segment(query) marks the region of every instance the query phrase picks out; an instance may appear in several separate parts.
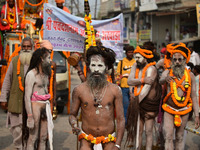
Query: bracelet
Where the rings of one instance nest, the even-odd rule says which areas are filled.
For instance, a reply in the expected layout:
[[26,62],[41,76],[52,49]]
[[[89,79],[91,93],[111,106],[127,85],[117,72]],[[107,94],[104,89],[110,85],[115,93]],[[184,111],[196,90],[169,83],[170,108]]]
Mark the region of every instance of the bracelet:
[[119,149],[120,149],[120,145],[115,144],[115,146]]
[[31,114],[26,115],[29,117],[33,115]]

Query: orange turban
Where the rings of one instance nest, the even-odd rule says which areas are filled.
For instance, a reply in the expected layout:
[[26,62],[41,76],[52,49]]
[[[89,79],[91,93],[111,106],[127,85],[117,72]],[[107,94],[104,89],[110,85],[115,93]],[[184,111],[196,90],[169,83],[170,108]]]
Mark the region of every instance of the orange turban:
[[168,44],[166,47],[167,50],[170,54],[171,52],[171,51],[180,46],[181,46],[185,47],[186,45],[185,44],[180,42],[180,44],[179,42],[176,46],[175,43]]
[[42,40],[41,44],[40,42],[41,49],[43,47],[49,49],[49,50],[53,50],[53,47],[51,43],[49,42],[51,41],[46,40]]
[[65,3],[65,0],[55,0],[56,3]]
[[185,44],[183,45],[177,45],[171,52],[171,56],[176,53],[181,53],[179,54],[184,55],[182,56],[186,58],[186,63],[188,63],[190,59],[190,57],[191,51],[187,48]]
[[134,49],[134,54],[137,53],[139,53],[144,57],[149,59],[154,57],[154,56],[151,50],[149,50],[143,49],[138,46],[137,46],[135,50]]

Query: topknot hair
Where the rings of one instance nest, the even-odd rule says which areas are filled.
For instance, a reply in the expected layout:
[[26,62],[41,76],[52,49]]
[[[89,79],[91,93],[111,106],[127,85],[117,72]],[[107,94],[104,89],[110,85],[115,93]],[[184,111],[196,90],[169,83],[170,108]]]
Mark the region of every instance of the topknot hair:
[[112,49],[104,47],[105,46],[92,46],[87,50],[86,57],[87,62],[88,66],[90,64],[90,60],[91,56],[96,55],[100,55],[104,58],[106,66],[108,66],[108,70],[112,68],[113,66],[114,61],[115,63],[115,58],[116,54],[115,53]]

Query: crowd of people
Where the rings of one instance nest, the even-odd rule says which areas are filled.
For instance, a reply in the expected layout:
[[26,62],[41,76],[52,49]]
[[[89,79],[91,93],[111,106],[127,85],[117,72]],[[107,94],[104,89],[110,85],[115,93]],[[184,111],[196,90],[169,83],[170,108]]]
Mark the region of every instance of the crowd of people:
[[[153,128],[156,122],[160,127],[160,140],[163,136],[165,141],[160,143],[160,147],[167,150],[183,150],[185,137],[184,130],[190,117],[193,117],[195,122],[195,129],[199,128],[199,98],[200,60],[199,55],[194,51],[192,47],[188,47],[183,43],[162,44],[161,58],[157,52],[153,42],[146,42],[135,47],[128,45],[124,47],[126,57],[118,63],[116,71],[113,66],[116,60],[116,54],[112,49],[104,47],[101,42],[95,46],[90,46],[85,55],[85,60],[81,60],[87,67],[87,71],[84,75],[82,62],[74,66],[78,71],[78,75],[82,83],[73,89],[72,96],[72,104],[69,116],[69,122],[72,128],[73,133],[79,135],[80,146],[80,150],[87,150],[91,149],[98,150],[116,150],[120,149],[125,130],[127,132],[126,145],[127,149],[132,145],[137,149],[142,149],[142,136],[144,130],[146,137],[146,150],[151,150],[153,145]],[[33,41],[29,36],[22,40],[20,53],[13,57],[8,67],[1,91],[0,101],[2,109],[7,109],[7,124],[13,137],[13,142],[15,149],[21,150],[23,149],[32,150],[36,149],[43,150],[47,148],[53,150],[53,127],[52,112],[50,102],[51,98],[56,105],[55,99],[56,79],[55,75],[56,69],[56,65],[51,59],[51,54],[54,48],[48,40],[44,40],[40,43],[40,47],[35,50]],[[63,5],[64,0],[56,0],[57,7],[70,13]],[[1,26],[6,26],[9,24],[4,20],[5,8],[2,9],[1,16]],[[8,9],[14,8],[14,0],[8,0]],[[171,37],[167,28],[165,40],[169,43]],[[81,111],[81,127],[79,127],[78,121],[79,111]],[[49,88],[49,84],[52,80],[53,89]],[[112,74],[112,80],[109,80],[110,71]],[[52,98],[51,92],[54,93]],[[114,77],[114,71],[116,72]]]

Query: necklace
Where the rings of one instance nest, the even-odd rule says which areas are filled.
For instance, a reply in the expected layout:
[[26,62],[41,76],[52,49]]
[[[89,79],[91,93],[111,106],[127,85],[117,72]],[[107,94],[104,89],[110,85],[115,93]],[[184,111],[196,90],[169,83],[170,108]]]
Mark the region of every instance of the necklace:
[[102,107],[101,103],[105,95],[107,88],[107,83],[106,85],[102,90],[101,94],[98,96],[97,96],[99,92],[98,89],[95,93],[93,89],[91,89],[92,95],[93,93],[94,100],[95,102],[94,107],[96,107],[96,114],[99,114],[99,109],[103,108]]

